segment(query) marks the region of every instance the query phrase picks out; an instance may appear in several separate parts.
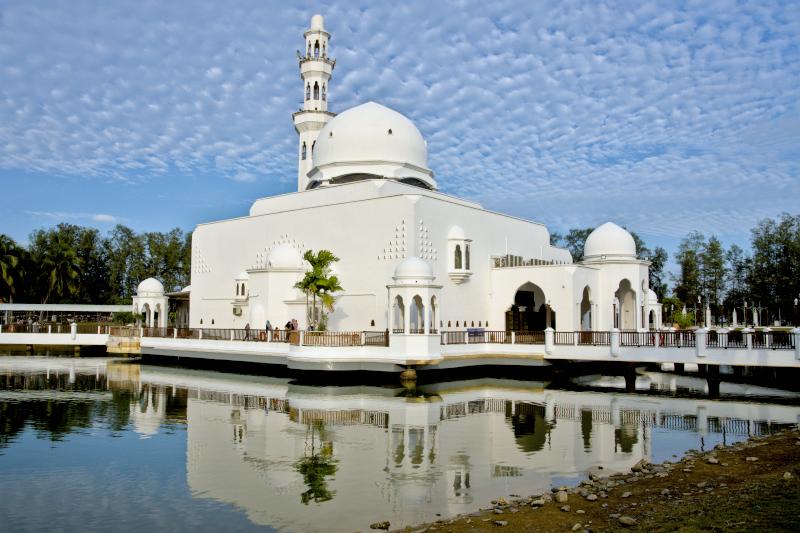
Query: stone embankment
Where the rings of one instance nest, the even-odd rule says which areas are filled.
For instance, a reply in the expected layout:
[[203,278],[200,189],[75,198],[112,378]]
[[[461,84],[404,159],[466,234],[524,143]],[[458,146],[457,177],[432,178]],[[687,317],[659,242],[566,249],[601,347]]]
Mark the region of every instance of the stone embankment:
[[[800,515],[797,511],[800,497],[800,435],[796,430],[787,430],[768,437],[754,438],[726,447],[720,445],[707,452],[689,451],[682,460],[655,465],[641,460],[630,473],[606,475],[601,468],[593,472],[576,487],[554,487],[549,493],[501,497],[491,502],[491,506],[474,513],[402,530],[419,533],[438,532],[524,531],[529,532],[572,531],[588,532],[619,531],[800,531]],[[388,529],[388,522],[380,525]]]

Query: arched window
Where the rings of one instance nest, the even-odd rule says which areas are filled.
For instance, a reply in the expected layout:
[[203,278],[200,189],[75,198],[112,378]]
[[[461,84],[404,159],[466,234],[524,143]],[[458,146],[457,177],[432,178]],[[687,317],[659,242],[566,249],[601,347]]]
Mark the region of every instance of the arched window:
[[236,296],[239,296],[239,285],[237,282],[236,287]]
[[306,160],[307,156],[307,146],[305,142],[303,142],[302,145],[301,154],[301,158],[302,160]]
[[245,285],[243,282],[241,285],[241,295],[244,296],[246,295],[245,286]]
[[456,245],[455,249],[454,258],[454,268],[457,269],[462,269],[462,254],[461,247],[460,245]]
[[306,52],[307,57],[310,57],[311,53],[311,45],[310,39],[307,44],[307,54]]
[[320,50],[320,46],[319,41],[316,41],[314,47],[314,57],[317,58],[319,57]]
[[326,99],[326,86],[324,83],[322,86],[322,100],[325,101]]
[[470,245],[466,243],[465,248],[465,268],[466,270],[470,270]]
[[326,45],[327,44],[323,43],[322,48],[322,56],[325,57],[326,57]]
[[313,155],[316,141],[313,141],[312,144],[311,153],[312,151],[312,157]]
[[311,91],[310,84],[311,83],[307,83],[306,89],[305,98],[307,101],[310,100]]
[[313,89],[313,98],[316,100],[320,99],[319,98],[319,86],[318,82],[315,82]]

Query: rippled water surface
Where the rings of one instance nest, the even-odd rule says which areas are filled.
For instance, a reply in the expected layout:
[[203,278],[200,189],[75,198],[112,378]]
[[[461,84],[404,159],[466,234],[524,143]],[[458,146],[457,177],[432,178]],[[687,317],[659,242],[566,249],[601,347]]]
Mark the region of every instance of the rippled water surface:
[[624,379],[611,376],[577,377],[568,390],[550,388],[547,383],[488,378],[424,385],[412,392],[399,387],[358,386],[332,387],[302,385],[287,379],[139,365],[119,360],[0,356],[0,529],[11,531],[131,531],[368,530],[371,522],[389,520],[394,528],[470,511],[500,496],[531,494],[557,483],[577,483],[588,470],[600,466],[609,472],[626,470],[643,457],[658,463],[686,452],[769,432],[798,422],[800,401],[794,393],[722,382],[719,400],[704,399],[705,381],[700,378],[653,373],[638,376],[635,393],[624,393]]

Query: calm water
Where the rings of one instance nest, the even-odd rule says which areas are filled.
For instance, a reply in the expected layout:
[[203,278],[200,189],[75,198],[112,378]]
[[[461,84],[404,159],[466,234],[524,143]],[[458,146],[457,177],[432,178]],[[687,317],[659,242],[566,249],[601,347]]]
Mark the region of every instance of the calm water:
[[686,452],[769,432],[798,422],[800,401],[794,393],[722,383],[720,400],[703,399],[704,380],[653,373],[638,377],[636,394],[625,394],[623,378],[596,376],[577,379],[572,390],[555,390],[542,382],[484,379],[426,385],[412,394],[398,387],[325,387],[300,385],[286,379],[136,365],[110,359],[74,359],[12,356],[0,358],[0,519],[4,531],[149,531],[248,531],[252,530],[333,531],[369,530],[369,523],[388,519],[394,528],[470,511],[499,496],[525,495],[563,483],[578,483],[587,470],[601,465],[609,472],[625,470],[642,458],[660,462]]

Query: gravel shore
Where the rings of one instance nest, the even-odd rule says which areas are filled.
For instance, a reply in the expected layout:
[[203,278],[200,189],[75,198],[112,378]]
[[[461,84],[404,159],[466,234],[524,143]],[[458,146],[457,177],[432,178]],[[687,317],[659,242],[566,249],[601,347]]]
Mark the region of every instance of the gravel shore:
[[[691,451],[680,461],[653,465],[643,461],[634,466],[630,473],[605,476],[602,470],[596,470],[577,487],[554,487],[552,491],[543,494],[507,495],[485,504],[480,511],[450,519],[399,530],[407,532],[446,532],[521,531],[532,532],[569,531],[592,532],[615,531],[800,531],[800,433],[796,430],[788,430],[771,436],[754,438],[726,447],[719,446],[708,452]],[[388,523],[373,524],[374,529],[390,527]]]

